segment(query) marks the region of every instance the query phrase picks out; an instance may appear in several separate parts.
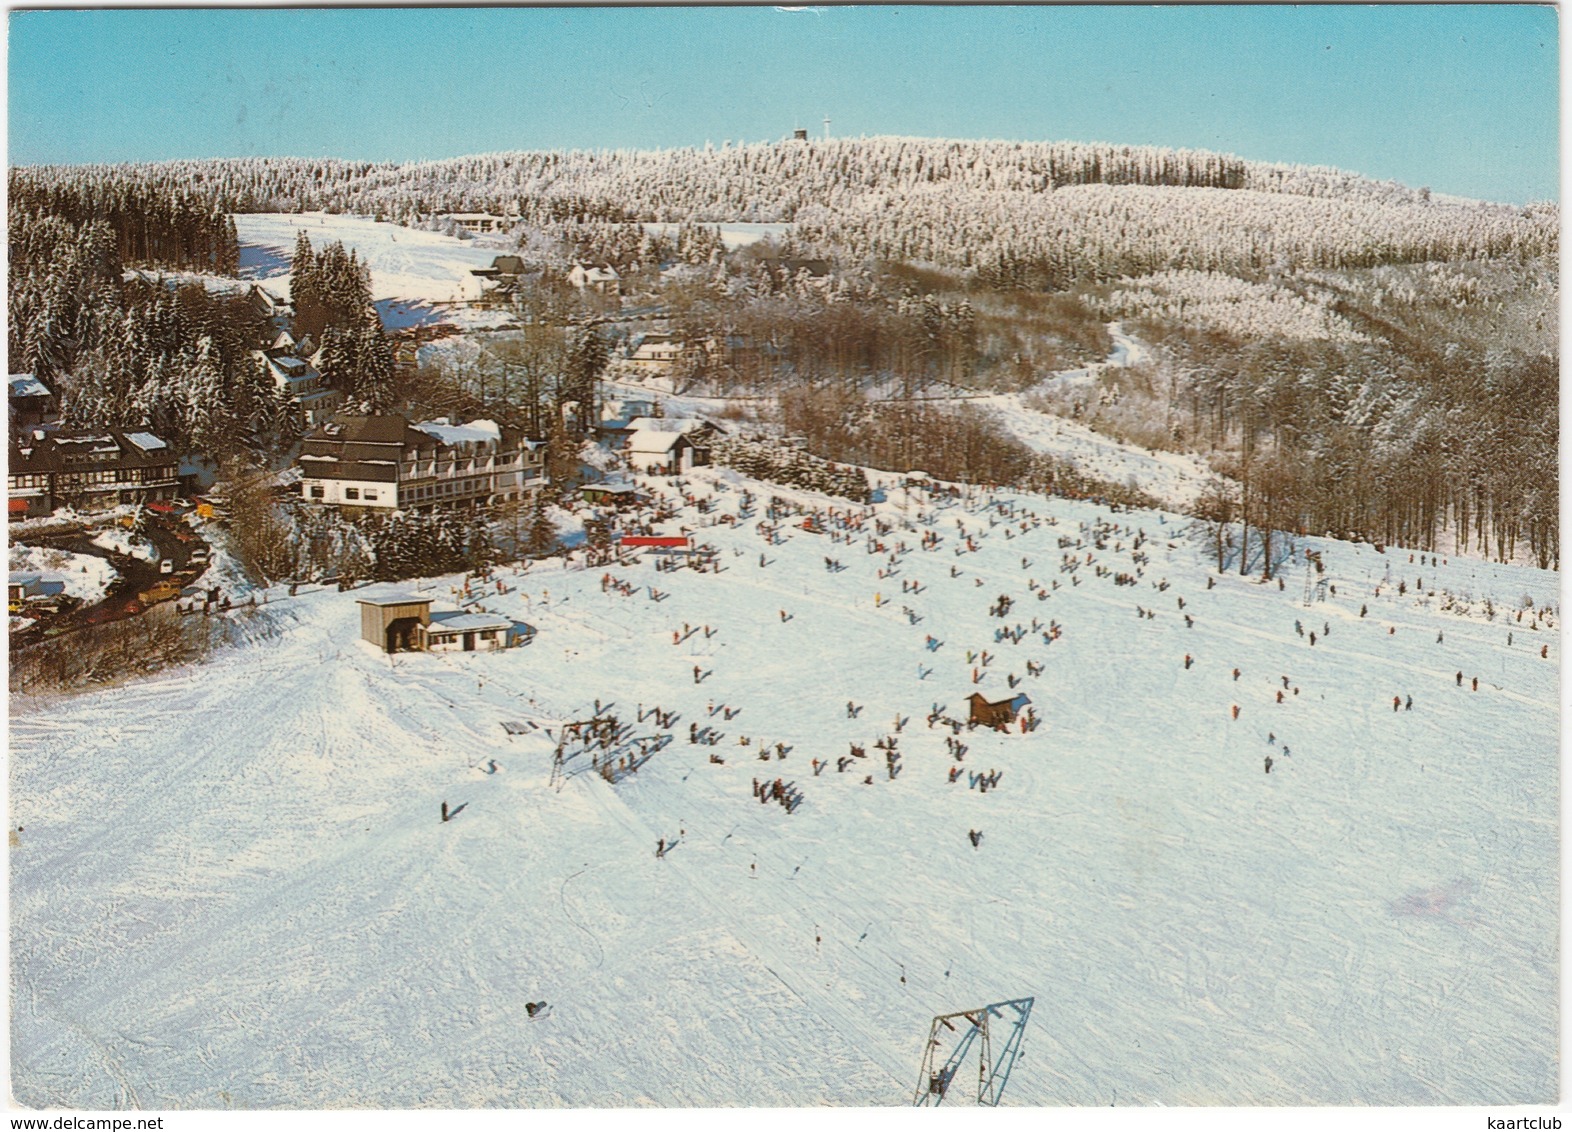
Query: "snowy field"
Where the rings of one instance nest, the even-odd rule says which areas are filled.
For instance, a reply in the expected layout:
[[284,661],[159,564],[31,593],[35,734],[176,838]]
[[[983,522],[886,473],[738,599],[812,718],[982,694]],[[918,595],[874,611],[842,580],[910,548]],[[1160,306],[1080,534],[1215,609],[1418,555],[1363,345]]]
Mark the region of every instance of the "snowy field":
[[238,214],[234,216],[240,247],[242,276],[261,282],[287,298],[289,290],[289,267],[299,230],[305,231],[316,249],[338,240],[371,268],[373,299],[388,326],[411,325],[430,315],[432,305],[478,298],[479,282],[470,269],[489,266],[504,249],[361,217],[308,212],[299,214]]
[[[1016,1105],[1553,1103],[1558,1091],[1558,631],[1540,609],[1557,600],[1557,574],[1322,541],[1325,575],[1294,557],[1283,589],[1227,573],[1208,589],[1207,544],[1175,517],[1023,496],[930,506],[891,492],[879,515],[918,528],[877,533],[863,512],[814,534],[783,513],[773,541],[759,530],[770,494],[819,508],[847,505],[769,486],[746,519],[733,473],[701,473],[688,486],[716,508],[683,507],[656,529],[693,527],[723,571],[535,568],[483,603],[539,629],[533,643],[504,654],[386,655],[360,640],[357,597],[411,590],[419,583],[269,596],[282,634],[218,656],[208,667],[62,701],[12,703],[12,1075],[19,1103],[73,1107],[901,1105],[911,1102],[931,1016],[1029,995],[1036,1001],[1002,1099]],[[571,757],[560,789],[551,783],[554,737],[600,703],[641,737],[672,739],[614,784]],[[973,690],[995,700],[1025,691],[1043,725],[1028,734],[930,728],[930,712],[963,718]],[[751,791],[779,777],[802,802],[791,812]],[[423,584],[441,609],[454,597],[452,578]],[[893,736],[900,756],[893,779],[877,742]],[[510,739],[505,721],[539,727]]]

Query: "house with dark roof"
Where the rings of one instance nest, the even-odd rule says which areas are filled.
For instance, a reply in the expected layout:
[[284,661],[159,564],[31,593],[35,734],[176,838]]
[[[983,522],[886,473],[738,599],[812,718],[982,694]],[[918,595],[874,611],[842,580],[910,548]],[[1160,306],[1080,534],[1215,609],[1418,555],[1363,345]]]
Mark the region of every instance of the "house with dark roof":
[[391,509],[423,509],[455,504],[475,504],[523,499],[544,484],[544,442],[486,420],[453,425],[445,418],[414,424],[399,415],[335,417],[305,437],[296,464],[301,472],[301,494],[305,502],[331,506]]
[[62,505],[83,511],[105,510],[124,504],[175,499],[179,484],[179,459],[167,443],[149,431],[73,430],[36,427],[15,432],[11,436],[8,469],[8,513],[11,518],[27,518],[49,514]]
[[53,421],[58,416],[58,405],[53,392],[33,374],[11,374],[8,383],[8,404],[10,421],[13,429],[24,428]]
[[514,255],[500,255],[493,258],[492,266],[484,268],[472,268],[470,273],[480,280],[482,300],[510,300],[516,295],[520,281],[527,272],[522,256]]

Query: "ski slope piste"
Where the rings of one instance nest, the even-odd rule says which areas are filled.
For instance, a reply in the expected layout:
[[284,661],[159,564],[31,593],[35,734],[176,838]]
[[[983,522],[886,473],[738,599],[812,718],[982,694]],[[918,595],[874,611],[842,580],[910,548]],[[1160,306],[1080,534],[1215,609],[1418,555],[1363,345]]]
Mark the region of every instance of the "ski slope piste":
[[[1247,569],[1188,518],[1013,493],[894,486],[868,507],[702,469],[683,480],[642,479],[653,502],[622,520],[626,534],[692,535],[696,552],[630,548],[622,560],[586,566],[586,551],[491,576],[259,594],[276,629],[192,669],[68,698],[13,701],[11,882],[13,1091],[26,1106],[124,1107],[903,1105],[923,1096],[931,1022],[983,1004],[1032,1001],[997,1100],[1004,1105],[1549,1104],[1557,1095],[1557,574],[1394,548],[1297,538],[1265,583],[1254,537]],[[533,631],[520,647],[494,652],[388,653],[361,639],[358,598],[405,592],[502,614]],[[972,698],[1016,703],[1002,728],[967,726]]]

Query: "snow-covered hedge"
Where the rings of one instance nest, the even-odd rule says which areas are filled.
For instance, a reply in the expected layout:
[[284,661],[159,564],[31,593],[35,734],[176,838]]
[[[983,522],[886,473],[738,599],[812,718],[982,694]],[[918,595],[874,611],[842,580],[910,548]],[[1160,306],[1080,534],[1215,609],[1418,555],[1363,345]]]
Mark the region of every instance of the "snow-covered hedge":
[[735,438],[728,438],[717,443],[711,452],[715,463],[731,467],[753,478],[837,496],[864,503],[870,500],[870,490],[865,476],[859,470],[840,466],[812,455],[801,449],[779,443]]
[[1088,475],[1080,471],[1072,464],[1043,453],[1036,453],[1031,458],[1029,469],[1018,487],[1071,499],[1092,499],[1114,506],[1135,509],[1162,510],[1163,502],[1131,484],[1121,484]]

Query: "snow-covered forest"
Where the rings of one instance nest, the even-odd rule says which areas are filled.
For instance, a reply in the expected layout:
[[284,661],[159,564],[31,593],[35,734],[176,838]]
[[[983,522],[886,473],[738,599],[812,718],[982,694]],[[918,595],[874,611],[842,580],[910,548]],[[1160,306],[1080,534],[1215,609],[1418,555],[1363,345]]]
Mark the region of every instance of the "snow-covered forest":
[[1203,270],[1261,269],[1277,263],[1325,267],[1548,252],[1556,246],[1557,210],[1438,200],[1428,192],[1329,169],[1263,164],[1215,153],[1136,146],[876,138],[646,151],[556,151],[489,155],[409,164],[270,158],[13,171],[12,182],[41,193],[61,183],[83,183],[98,197],[126,193],[204,200],[223,212],[324,211],[382,215],[406,224],[453,211],[490,210],[541,226],[632,221],[792,221],[801,245],[851,259],[866,257],[977,268],[1007,282],[1053,283],[1185,267]]

